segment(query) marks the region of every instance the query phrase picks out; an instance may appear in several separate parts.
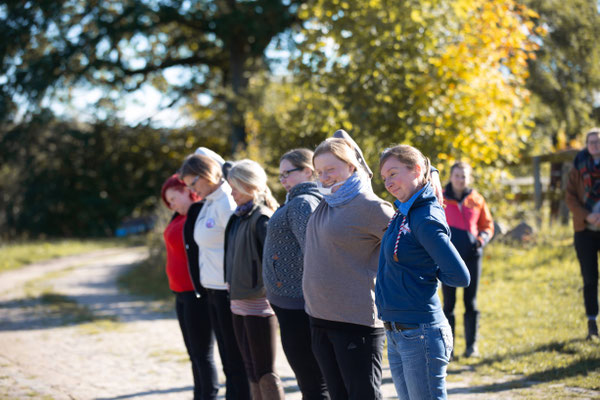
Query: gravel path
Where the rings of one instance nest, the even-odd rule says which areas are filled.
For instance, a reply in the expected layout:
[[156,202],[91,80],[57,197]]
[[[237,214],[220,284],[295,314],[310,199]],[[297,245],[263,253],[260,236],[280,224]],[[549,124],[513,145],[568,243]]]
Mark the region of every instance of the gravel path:
[[[48,261],[5,273],[0,276],[0,382],[0,399],[44,398],[49,399],[191,399],[192,379],[189,364],[177,322],[170,306],[166,312],[163,304],[120,293],[116,286],[116,278],[129,266],[147,256],[144,249],[113,249]],[[301,399],[293,374],[280,348],[278,355],[278,369],[286,388],[286,399]],[[390,397],[394,392],[388,372],[386,389]],[[224,388],[218,393],[224,399]]]
[[[116,278],[127,268],[147,255],[145,248],[131,249],[111,249],[34,264],[17,270],[0,274],[0,399],[95,399],[99,400],[136,399],[192,399],[191,371],[175,315],[170,306],[165,310],[164,304],[123,294],[116,288]],[[509,391],[504,390],[494,394],[483,394],[469,388],[467,374],[464,380],[448,384],[451,399],[478,399],[511,398]],[[280,347],[277,367],[286,388],[286,400],[301,400],[293,374]],[[385,365],[383,392],[386,399],[396,398],[389,370]],[[224,398],[224,387],[219,391],[220,399]]]

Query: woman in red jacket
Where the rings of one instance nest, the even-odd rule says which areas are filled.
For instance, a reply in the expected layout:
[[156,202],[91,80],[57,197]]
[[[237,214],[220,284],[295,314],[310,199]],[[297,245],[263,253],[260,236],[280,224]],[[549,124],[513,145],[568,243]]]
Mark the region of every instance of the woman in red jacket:
[[[444,190],[445,210],[447,222],[451,229],[451,240],[466,264],[471,276],[470,285],[464,289],[463,297],[465,309],[464,320],[465,338],[466,344],[465,357],[478,356],[477,341],[477,334],[479,314],[476,304],[476,298],[479,280],[481,275],[483,248],[489,241],[494,233],[494,226],[491,214],[483,197],[476,191],[470,187],[472,180],[472,167],[464,162],[458,162],[451,167],[450,181]],[[451,326],[454,338],[455,317],[454,310],[456,298],[456,288],[442,285],[444,304],[444,312]]]
[[186,252],[183,237],[183,228],[188,211],[193,203],[201,199],[186,187],[184,182],[174,175],[164,182],[161,192],[161,196],[166,206],[174,212],[173,217],[163,233],[167,252],[166,272],[170,288],[176,295],[175,305],[176,311],[183,337],[192,365],[194,384],[194,400],[213,400],[217,398],[218,387],[218,377],[213,356],[214,341],[212,328],[210,322],[208,304],[202,288],[198,288],[200,296],[196,296],[196,292],[189,274]]

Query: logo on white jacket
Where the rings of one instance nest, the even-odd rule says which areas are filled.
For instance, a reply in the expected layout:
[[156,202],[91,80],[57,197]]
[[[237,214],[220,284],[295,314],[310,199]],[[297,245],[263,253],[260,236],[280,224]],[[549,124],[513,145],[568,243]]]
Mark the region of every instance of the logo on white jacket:
[[214,219],[212,218],[208,218],[205,225],[208,228],[213,228],[216,224]]

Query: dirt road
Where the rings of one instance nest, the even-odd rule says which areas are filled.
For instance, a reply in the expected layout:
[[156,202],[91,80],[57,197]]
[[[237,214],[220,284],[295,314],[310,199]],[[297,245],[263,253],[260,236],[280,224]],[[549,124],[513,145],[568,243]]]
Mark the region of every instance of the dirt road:
[[[102,251],[36,264],[0,275],[0,385],[0,398],[7,399],[41,398],[50,399],[192,399],[192,378],[187,357],[175,316],[170,306],[123,294],[117,289],[116,279],[123,270],[146,256],[145,249],[116,249]],[[291,370],[281,350],[278,354],[278,368],[286,387],[286,397],[292,400],[301,398]],[[392,391],[391,380],[387,375],[387,389]],[[224,388],[218,393],[224,398]]]

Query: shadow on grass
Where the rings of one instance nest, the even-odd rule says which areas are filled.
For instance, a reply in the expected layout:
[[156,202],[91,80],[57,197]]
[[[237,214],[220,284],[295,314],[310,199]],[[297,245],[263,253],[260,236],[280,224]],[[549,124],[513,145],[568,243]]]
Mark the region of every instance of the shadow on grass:
[[474,386],[463,388],[455,388],[447,390],[449,394],[486,393],[497,393],[518,388],[526,388],[560,379],[560,380],[585,374],[589,371],[600,368],[600,358],[593,358],[576,361],[567,366],[554,368],[547,370],[522,376],[521,377],[504,382]]
[[153,302],[146,299],[119,294],[108,296],[103,294],[79,296],[75,299],[59,294],[50,292],[36,296],[0,302],[0,331],[10,331],[48,329],[64,326],[103,321],[114,321],[127,322],[137,320],[150,320],[171,319],[175,317],[170,304],[167,312],[164,302]]
[[64,295],[50,292],[46,292],[36,297],[32,297],[4,302],[0,302],[0,307],[2,319],[0,321],[0,331],[17,330],[40,329],[105,320],[115,321],[115,317],[105,316],[97,316],[86,306],[78,303],[74,300]]
[[[587,375],[588,372],[600,369],[600,357],[589,357],[583,359],[577,360],[566,366],[556,367],[525,375],[521,375],[509,380],[491,384],[486,384],[464,388],[455,388],[447,390],[449,394],[486,393],[496,393],[519,388],[525,388],[554,381],[578,376]],[[450,374],[459,374],[465,372],[470,372],[477,373],[478,367],[486,366],[505,361],[530,356],[535,353],[552,352],[574,355],[578,353],[575,349],[569,347],[569,345],[585,342],[585,339],[578,339],[574,338],[566,341],[556,342],[552,342],[533,347],[529,350],[505,354],[479,360],[478,362],[466,365],[462,365],[457,369],[447,372]]]
[[498,362],[502,362],[508,359],[513,359],[531,355],[535,353],[546,352],[557,352],[567,354],[575,354],[578,352],[567,347],[572,344],[585,342],[585,339],[581,338],[573,338],[565,341],[555,341],[539,345],[523,351],[507,353],[507,354],[483,358],[474,363],[470,363],[468,364],[476,368],[480,366],[490,365]]

